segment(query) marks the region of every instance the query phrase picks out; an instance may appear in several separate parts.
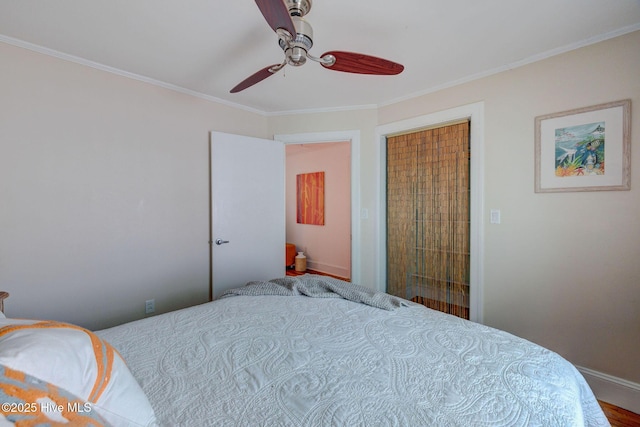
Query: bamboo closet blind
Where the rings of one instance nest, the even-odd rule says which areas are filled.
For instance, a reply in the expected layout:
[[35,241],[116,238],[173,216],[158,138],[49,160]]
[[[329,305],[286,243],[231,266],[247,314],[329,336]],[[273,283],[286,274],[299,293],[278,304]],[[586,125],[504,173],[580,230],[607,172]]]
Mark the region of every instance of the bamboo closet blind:
[[469,121],[460,123],[387,138],[387,277],[389,293],[418,302],[432,308],[469,319],[470,235],[470,164]]

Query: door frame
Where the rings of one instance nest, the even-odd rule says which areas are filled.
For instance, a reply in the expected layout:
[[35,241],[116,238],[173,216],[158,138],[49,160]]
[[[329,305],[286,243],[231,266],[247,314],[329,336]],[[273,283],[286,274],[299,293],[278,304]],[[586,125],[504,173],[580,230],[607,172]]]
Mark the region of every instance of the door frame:
[[375,139],[377,143],[379,187],[377,192],[378,196],[378,258],[377,291],[386,292],[387,263],[386,220],[386,138],[391,135],[401,133],[408,133],[429,127],[443,125],[463,119],[470,119],[470,144],[471,150],[470,173],[470,208],[471,212],[470,227],[470,320],[483,324],[484,316],[483,310],[484,248],[484,222],[483,218],[484,188],[484,101],[475,103],[375,127]]
[[304,144],[338,142],[350,142],[351,156],[350,176],[351,198],[351,275],[350,279],[352,283],[360,284],[361,274],[361,229],[360,214],[361,206],[359,181],[360,179],[360,130],[349,130],[347,131],[317,132],[292,134],[276,134],[273,139],[288,144]]

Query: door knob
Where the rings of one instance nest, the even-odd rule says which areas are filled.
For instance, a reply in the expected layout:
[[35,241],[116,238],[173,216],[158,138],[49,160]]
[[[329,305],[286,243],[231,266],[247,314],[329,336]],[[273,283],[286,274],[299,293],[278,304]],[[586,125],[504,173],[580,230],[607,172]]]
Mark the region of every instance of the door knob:
[[230,242],[228,240],[224,240],[219,238],[215,240],[215,243],[218,245],[220,245],[225,244]]

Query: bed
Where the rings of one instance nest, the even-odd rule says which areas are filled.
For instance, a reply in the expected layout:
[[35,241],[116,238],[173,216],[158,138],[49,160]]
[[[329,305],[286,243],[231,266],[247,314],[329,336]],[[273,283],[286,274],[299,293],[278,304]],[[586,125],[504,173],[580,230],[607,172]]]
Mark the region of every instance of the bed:
[[109,411],[98,412],[102,423],[116,425],[219,426],[605,426],[609,424],[585,380],[572,364],[553,352],[507,333],[429,309],[423,306],[323,276],[306,275],[250,284],[216,301],[102,330],[92,335],[116,349],[137,384],[127,384],[137,400],[132,410],[142,417],[129,421],[127,412],[109,420]]

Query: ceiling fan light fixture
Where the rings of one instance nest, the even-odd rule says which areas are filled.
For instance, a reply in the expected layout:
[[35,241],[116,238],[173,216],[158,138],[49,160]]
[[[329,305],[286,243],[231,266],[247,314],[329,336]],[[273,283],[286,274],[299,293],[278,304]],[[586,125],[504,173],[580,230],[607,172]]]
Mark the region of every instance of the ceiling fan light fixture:
[[303,48],[297,47],[293,47],[285,50],[285,55],[287,64],[293,66],[300,66],[305,64],[307,59],[307,52]]

